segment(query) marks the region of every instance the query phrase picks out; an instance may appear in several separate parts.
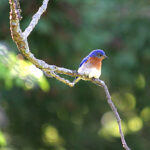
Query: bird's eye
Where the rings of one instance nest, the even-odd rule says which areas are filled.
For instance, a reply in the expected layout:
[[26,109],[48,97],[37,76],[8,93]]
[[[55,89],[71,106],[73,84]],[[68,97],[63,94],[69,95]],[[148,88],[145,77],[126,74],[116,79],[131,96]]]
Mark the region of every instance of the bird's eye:
[[103,55],[99,54],[100,57]]

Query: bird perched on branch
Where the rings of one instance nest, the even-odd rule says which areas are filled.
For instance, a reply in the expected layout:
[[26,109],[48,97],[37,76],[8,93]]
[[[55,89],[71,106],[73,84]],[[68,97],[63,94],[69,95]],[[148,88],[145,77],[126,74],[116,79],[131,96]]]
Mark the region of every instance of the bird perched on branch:
[[80,64],[78,69],[78,73],[85,75],[90,78],[99,78],[101,74],[101,70],[102,62],[103,59],[107,58],[107,57],[104,51],[100,49],[95,49],[97,50],[94,50],[87,56],[82,60]]

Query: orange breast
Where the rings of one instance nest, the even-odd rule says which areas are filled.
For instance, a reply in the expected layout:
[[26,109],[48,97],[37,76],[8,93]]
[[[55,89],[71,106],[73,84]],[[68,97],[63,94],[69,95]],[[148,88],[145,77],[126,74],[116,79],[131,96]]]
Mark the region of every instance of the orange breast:
[[94,67],[99,70],[101,68],[102,60],[101,58],[95,57],[90,57],[88,60],[88,62],[92,65],[89,67]]

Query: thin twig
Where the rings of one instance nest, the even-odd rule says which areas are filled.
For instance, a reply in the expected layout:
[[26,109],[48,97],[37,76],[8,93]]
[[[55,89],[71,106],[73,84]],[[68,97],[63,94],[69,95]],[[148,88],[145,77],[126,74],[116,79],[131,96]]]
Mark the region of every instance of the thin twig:
[[25,30],[23,33],[24,38],[27,38],[33,30],[38,22],[42,14],[46,11],[49,0],[43,0],[43,4],[42,5],[39,9],[35,14],[36,15],[33,15],[32,19],[29,25]]
[[126,143],[122,129],[121,124],[121,120],[118,112],[116,108],[111,99],[111,98],[108,88],[105,83],[104,81],[97,79],[93,79],[93,82],[100,86],[102,86],[104,88],[107,100],[107,101],[113,112],[116,118],[119,128],[119,130],[120,134],[123,147],[127,150],[131,150],[130,149]]
[[[44,61],[36,58],[31,52],[29,48],[27,38],[30,34],[38,22],[42,14],[43,14],[47,7],[49,0],[43,0],[43,4],[42,5],[34,16],[33,16],[31,21],[29,25],[25,30],[23,33],[21,29],[20,28],[20,21],[21,17],[20,12],[21,12],[19,2],[18,0],[9,0],[10,8],[10,27],[12,38],[16,44],[19,50],[24,56],[25,57],[38,68],[42,70],[48,77],[52,77],[71,87],[72,87],[80,80],[86,80],[90,81],[95,84],[103,87],[104,88],[108,104],[109,104],[115,116],[118,123],[119,129],[120,134],[123,147],[127,150],[131,150],[130,149],[126,143],[123,132],[122,133],[121,120],[116,108],[111,99],[111,97],[107,87],[103,80],[96,79],[91,79],[87,77],[84,75],[80,74],[76,71],[60,67],[58,67],[54,65],[50,65],[48,64]],[[71,82],[67,79],[65,79],[59,76],[58,74],[63,74],[68,75],[74,77],[80,77],[78,78],[72,82]]]

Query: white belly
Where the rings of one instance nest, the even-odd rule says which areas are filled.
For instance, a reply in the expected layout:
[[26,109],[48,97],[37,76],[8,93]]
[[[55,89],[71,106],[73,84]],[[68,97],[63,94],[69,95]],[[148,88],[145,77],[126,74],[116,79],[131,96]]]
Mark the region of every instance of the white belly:
[[99,78],[101,74],[101,70],[97,70],[96,68],[89,68],[84,65],[84,64],[78,69],[78,73],[83,74],[89,77],[90,78],[94,78],[92,77],[96,78]]

